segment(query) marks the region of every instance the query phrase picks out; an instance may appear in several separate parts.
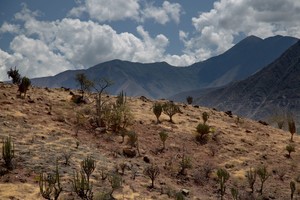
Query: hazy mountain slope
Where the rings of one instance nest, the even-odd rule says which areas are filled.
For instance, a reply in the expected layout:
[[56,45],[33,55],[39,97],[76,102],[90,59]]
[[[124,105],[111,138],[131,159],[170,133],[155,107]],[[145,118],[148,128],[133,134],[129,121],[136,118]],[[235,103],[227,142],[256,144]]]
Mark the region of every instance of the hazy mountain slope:
[[288,49],[284,54],[258,73],[244,80],[209,92],[197,99],[197,103],[202,105],[215,107],[224,110],[231,110],[235,113],[245,116],[255,118],[263,118],[273,113],[275,108],[291,110],[294,114],[299,113],[300,109],[300,41]]
[[263,40],[254,36],[250,36],[239,43],[221,55],[217,56],[202,62],[197,63],[188,67],[174,67],[164,62],[144,64],[125,61],[115,60],[99,64],[87,70],[71,71],[64,72],[52,77],[37,78],[32,80],[33,84],[37,86],[50,87],[65,87],[74,88],[78,87],[74,79],[75,75],[80,72],[84,72],[93,80],[100,77],[105,77],[114,81],[114,85],[108,91],[115,95],[123,89],[129,96],[138,96],[142,95],[153,98],[165,98],[181,92],[212,86],[221,86],[235,80],[240,80],[252,74],[267,64],[271,62],[289,47],[297,41],[295,38],[278,36]]

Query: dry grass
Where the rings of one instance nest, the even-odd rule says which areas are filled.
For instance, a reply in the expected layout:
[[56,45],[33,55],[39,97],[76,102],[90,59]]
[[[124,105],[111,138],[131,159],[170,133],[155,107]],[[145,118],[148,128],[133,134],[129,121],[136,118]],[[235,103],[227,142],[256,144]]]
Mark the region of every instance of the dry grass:
[[[80,170],[80,162],[89,154],[97,160],[96,171],[91,175],[95,193],[109,187],[108,181],[101,181],[101,166],[112,170],[123,161],[137,170],[136,180],[131,179],[132,173],[130,169],[126,169],[123,178],[123,188],[116,191],[114,196],[118,199],[170,199],[166,193],[171,190],[179,191],[184,188],[190,191],[189,199],[218,199],[218,185],[214,169],[208,181],[201,187],[193,181],[193,171],[200,168],[207,162],[212,163],[215,168],[226,166],[230,174],[225,199],[230,199],[230,188],[236,186],[242,191],[249,191],[245,175],[247,170],[263,164],[267,165],[272,176],[265,183],[265,196],[280,199],[289,199],[289,182],[300,174],[299,161],[299,137],[294,137],[294,143],[296,150],[291,159],[285,157],[285,147],[289,143],[290,133],[268,126],[264,126],[254,121],[247,119],[242,119],[243,123],[236,124],[235,115],[232,119],[223,113],[207,108],[195,108],[190,105],[179,105],[183,113],[175,115],[173,119],[175,124],[169,123],[166,115],[161,116],[161,124],[156,125],[156,118],[151,109],[154,101],[144,101],[138,98],[128,98],[129,105],[134,115],[134,124],[129,128],[138,133],[140,149],[142,156],[134,158],[125,158],[122,154],[122,149],[126,147],[126,143],[120,143],[122,138],[113,134],[99,134],[88,123],[91,116],[87,115],[95,109],[93,103],[85,105],[76,105],[70,101],[71,97],[68,92],[63,89],[54,89],[32,88],[28,93],[31,100],[17,98],[17,87],[9,84],[0,84],[0,139],[10,135],[15,143],[16,152],[15,169],[0,177],[0,199],[40,199],[37,177],[41,172],[55,170],[55,160],[59,159],[59,169],[62,176],[62,185],[64,190],[60,199],[71,199],[78,198],[71,191],[71,185],[70,180],[75,170]],[[195,129],[198,123],[202,122],[201,116],[203,112],[207,112],[210,116],[207,122],[218,134],[205,145],[200,145],[195,142]],[[161,173],[155,183],[156,188],[149,190],[150,180],[141,173],[146,165],[143,159],[146,156],[160,167]],[[192,161],[193,169],[188,169],[186,177],[178,176],[179,168],[179,163],[183,154],[188,155]],[[162,152],[158,151],[162,146],[158,133],[163,130],[169,131],[169,137],[166,142],[166,150]],[[76,112],[85,113],[84,126],[80,128],[76,137]],[[72,151],[70,166],[64,164],[63,151]],[[286,170],[282,181],[276,173],[281,166]],[[216,154],[212,157],[212,147]],[[254,188],[259,188],[258,180]],[[115,101],[115,97],[110,97],[111,101]],[[79,141],[79,148],[75,146]],[[4,165],[2,159],[0,165]]]

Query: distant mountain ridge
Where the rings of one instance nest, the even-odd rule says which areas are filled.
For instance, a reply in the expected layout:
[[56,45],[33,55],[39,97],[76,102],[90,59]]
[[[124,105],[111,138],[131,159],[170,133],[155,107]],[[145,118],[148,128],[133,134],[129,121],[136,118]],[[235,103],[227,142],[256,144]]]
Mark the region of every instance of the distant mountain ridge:
[[92,80],[98,77],[104,77],[114,81],[114,85],[109,88],[109,93],[116,94],[123,90],[130,96],[139,96],[143,95],[152,98],[165,98],[181,92],[216,86],[222,86],[232,81],[244,79],[262,68],[266,65],[270,63],[282,54],[285,50],[298,41],[298,39],[292,37],[276,36],[262,40],[264,39],[253,36],[249,36],[221,55],[214,57],[202,62],[199,62],[187,67],[174,67],[165,62],[143,64],[129,61],[114,60],[99,64],[86,70],[80,70],[66,71],[54,76],[32,79],[32,83],[37,86],[50,87],[62,87],[77,88],[78,86],[74,78],[77,73],[84,73]]
[[236,114],[251,118],[262,119],[274,114],[274,110],[279,110],[292,112],[299,121],[300,117],[300,41],[292,46],[284,53],[280,57],[257,73],[242,81],[236,82],[220,88],[204,92],[196,99],[196,103],[204,106],[213,107],[223,110],[231,110]]

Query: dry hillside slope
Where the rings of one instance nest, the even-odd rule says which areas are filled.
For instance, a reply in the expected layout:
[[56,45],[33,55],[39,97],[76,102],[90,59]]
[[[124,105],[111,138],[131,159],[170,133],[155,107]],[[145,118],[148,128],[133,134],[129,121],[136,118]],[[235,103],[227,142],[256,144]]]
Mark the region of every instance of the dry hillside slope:
[[[290,199],[290,182],[300,175],[299,137],[295,135],[293,144],[297,150],[287,159],[285,147],[290,143],[290,136],[289,132],[262,125],[258,122],[247,119],[241,119],[237,124],[237,116],[230,117],[223,112],[201,107],[199,108],[189,105],[179,104],[182,113],[174,116],[174,124],[169,122],[166,114],[161,116],[162,124],[156,124],[156,118],[152,111],[153,101],[141,98],[128,98],[128,103],[134,117],[134,122],[128,129],[135,131],[138,135],[141,156],[130,158],[123,156],[123,149],[129,145],[121,142],[123,138],[112,133],[99,133],[90,124],[91,114],[95,109],[92,96],[90,96],[91,104],[76,105],[72,102],[70,92],[63,89],[30,88],[28,95],[25,99],[17,98],[17,87],[13,85],[0,83],[0,138],[4,139],[8,134],[12,137],[15,147],[14,169],[6,173],[0,173],[0,199],[44,199],[39,195],[38,175],[42,172],[49,172],[55,170],[55,160],[58,159],[59,171],[62,177],[61,183],[64,190],[61,194],[59,199],[78,199],[71,186],[71,182],[74,171],[80,169],[80,163],[86,156],[90,155],[97,161],[95,170],[92,175],[94,197],[98,192],[110,190],[109,181],[101,181],[101,170],[104,166],[109,170],[115,170],[115,166],[125,162],[127,166],[124,174],[122,187],[114,192],[114,199],[174,199],[174,193],[186,188],[189,192],[185,199],[219,199],[220,195],[216,172],[218,168],[225,168],[231,174],[226,186],[226,193],[223,199],[231,199],[230,189],[234,187],[238,188],[244,200],[250,191],[245,175],[247,170],[263,165],[267,166],[270,176],[266,181],[263,194],[267,199]],[[210,116],[207,122],[215,132],[210,134],[208,144],[198,144],[195,139],[196,126],[203,121],[201,117],[203,112],[207,112]],[[149,158],[150,162],[158,165],[160,174],[155,182],[155,188],[149,189],[150,179],[143,174],[144,168],[148,165],[145,158]],[[187,175],[178,175],[180,162],[183,155],[191,158],[192,168],[187,170]],[[166,144],[166,150],[162,152],[158,150],[163,146],[158,134],[161,130],[166,130],[169,134]],[[64,164],[64,152],[72,152],[70,166]],[[82,122],[84,126],[78,129],[76,125],[77,113],[83,114]],[[206,180],[203,175],[204,165],[212,169]],[[260,181],[258,176],[255,185],[255,190],[260,188]],[[0,172],[4,171],[4,161],[0,159]],[[110,101],[115,101],[116,97],[109,96]],[[136,179],[132,178],[133,171],[136,171]],[[197,176],[200,183],[194,183]],[[298,188],[295,195],[299,199]],[[255,191],[254,196],[258,197],[259,193]]]

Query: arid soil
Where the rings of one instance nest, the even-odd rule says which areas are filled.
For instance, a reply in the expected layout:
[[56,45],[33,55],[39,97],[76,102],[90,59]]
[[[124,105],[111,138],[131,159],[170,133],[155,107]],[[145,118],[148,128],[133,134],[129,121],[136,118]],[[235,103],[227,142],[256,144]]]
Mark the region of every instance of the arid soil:
[[[294,141],[290,142],[290,133],[270,126],[266,126],[248,119],[241,119],[237,121],[235,114],[231,117],[224,113],[208,108],[179,104],[182,113],[173,116],[174,123],[170,123],[167,115],[162,114],[161,119],[162,123],[156,125],[156,118],[152,111],[152,106],[155,101],[137,97],[128,97],[127,101],[134,118],[134,123],[127,129],[135,131],[138,135],[140,155],[133,158],[128,158],[123,155],[123,149],[127,147],[126,140],[122,144],[122,137],[111,132],[101,133],[89,123],[95,110],[95,104],[92,95],[88,96],[90,103],[78,105],[71,101],[70,91],[63,89],[31,88],[24,99],[18,97],[17,86],[10,84],[0,83],[0,139],[11,136],[15,147],[14,169],[0,175],[0,199],[43,199],[39,192],[38,176],[42,172],[54,172],[57,159],[63,190],[59,199],[79,199],[72,190],[72,178],[75,171],[80,169],[80,162],[87,156],[92,156],[96,161],[96,168],[92,175],[94,197],[98,192],[111,190],[108,180],[101,180],[101,170],[105,168],[109,171],[115,170],[122,162],[127,165],[123,179],[122,187],[114,192],[114,199],[174,199],[175,193],[180,192],[184,189],[188,191],[185,199],[197,199],[206,200],[220,199],[219,185],[216,173],[217,169],[224,168],[230,173],[230,177],[226,184],[226,193],[223,199],[232,199],[230,188],[238,188],[242,199],[251,199],[250,194],[251,190],[247,182],[246,173],[250,168],[254,169],[262,165],[266,165],[270,176],[265,183],[263,193],[264,199],[290,199],[290,181],[300,181],[299,152],[299,137],[295,134]],[[207,123],[213,131],[209,136],[208,144],[198,144],[195,139],[197,125],[202,122],[202,112],[206,112],[210,115]],[[149,164],[147,159],[152,163],[158,165],[161,173],[155,181],[155,188],[149,188],[151,180],[143,174],[144,168]],[[192,166],[185,175],[179,175],[179,165],[183,155],[191,159]],[[164,130],[170,134],[166,142],[166,149],[161,152],[162,144],[158,133]],[[259,199],[260,180],[257,176],[254,193],[252,199]],[[287,152],[285,148],[291,143],[295,146],[296,152],[292,153],[290,158],[286,157]],[[71,153],[70,165],[65,165],[65,155]],[[205,179],[203,172],[204,166],[212,170]],[[300,198],[300,190],[297,186],[294,199]],[[1,157],[0,164],[0,171],[4,171],[4,162]],[[104,97],[115,102],[115,96]],[[137,176],[132,179],[134,170]],[[158,100],[162,102],[167,100]]]

